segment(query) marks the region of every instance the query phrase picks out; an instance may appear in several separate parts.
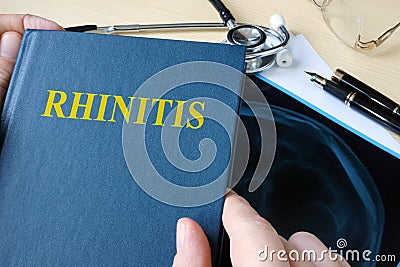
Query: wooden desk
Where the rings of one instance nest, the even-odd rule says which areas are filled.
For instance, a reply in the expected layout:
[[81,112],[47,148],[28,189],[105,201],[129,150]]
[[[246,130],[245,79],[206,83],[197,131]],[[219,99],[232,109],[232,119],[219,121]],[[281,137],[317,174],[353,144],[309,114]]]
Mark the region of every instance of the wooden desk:
[[[321,15],[320,10],[313,5],[311,0],[301,0],[297,1],[289,0],[270,1],[244,0],[224,0],[224,2],[234,15],[237,21],[268,26],[268,18],[275,13],[281,13],[286,19],[288,28],[295,34],[304,34],[312,45],[332,69],[340,67],[382,92],[400,104],[400,29],[388,41],[376,50],[364,52],[356,51],[342,44],[327,27]],[[84,24],[106,25],[140,23],[144,24],[155,23],[194,22],[220,22],[218,14],[207,0],[175,0],[171,1],[159,0],[144,1],[140,0],[118,0],[106,1],[84,0],[11,0],[0,0],[0,13],[27,13],[39,15],[53,20],[64,26],[70,26]],[[379,1],[375,0],[360,0],[367,8],[364,12],[368,13],[365,22],[365,39],[373,39],[400,20],[400,1],[396,0]],[[183,31],[166,31],[154,33],[141,33],[142,36],[218,42],[224,39],[225,31],[191,30]]]

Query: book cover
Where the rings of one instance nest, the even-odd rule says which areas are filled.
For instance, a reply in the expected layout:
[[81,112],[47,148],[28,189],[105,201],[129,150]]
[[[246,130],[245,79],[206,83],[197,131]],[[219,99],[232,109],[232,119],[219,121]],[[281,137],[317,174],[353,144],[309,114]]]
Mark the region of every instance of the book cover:
[[242,77],[231,73],[243,71],[245,48],[220,44],[50,31],[27,30],[24,36],[4,105],[1,122],[0,190],[0,266],[124,266],[171,266],[175,252],[175,230],[177,219],[188,216],[200,223],[207,235],[214,255],[217,250],[224,193],[230,170],[230,161],[239,105]]

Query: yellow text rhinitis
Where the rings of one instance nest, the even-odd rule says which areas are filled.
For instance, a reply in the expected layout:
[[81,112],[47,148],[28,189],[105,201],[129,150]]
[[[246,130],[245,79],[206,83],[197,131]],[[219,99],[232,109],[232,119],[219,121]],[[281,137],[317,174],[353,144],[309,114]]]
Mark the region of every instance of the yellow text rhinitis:
[[45,110],[41,116],[46,117],[92,121],[111,122],[117,122],[117,115],[121,114],[126,123],[141,124],[146,124],[146,112],[148,112],[153,108],[157,109],[155,118],[151,123],[155,126],[164,126],[164,114],[174,109],[175,115],[174,122],[168,126],[184,128],[197,129],[203,126],[204,120],[203,113],[205,109],[205,103],[198,101],[191,101],[151,98],[130,96],[126,97],[116,95],[75,92],[68,94],[66,92],[58,90],[48,90],[47,102],[45,106]]

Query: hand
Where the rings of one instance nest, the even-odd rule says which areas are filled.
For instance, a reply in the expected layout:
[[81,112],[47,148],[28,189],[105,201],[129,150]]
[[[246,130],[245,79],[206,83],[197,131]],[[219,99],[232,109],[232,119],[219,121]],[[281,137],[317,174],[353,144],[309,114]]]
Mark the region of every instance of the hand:
[[[288,241],[278,235],[275,230],[268,221],[261,217],[257,213],[244,198],[242,198],[232,191],[226,196],[222,219],[224,226],[230,238],[230,254],[232,265],[235,267],[259,266],[282,267],[309,267],[313,266],[322,267],[349,267],[348,263],[343,260],[332,261],[327,254],[322,261],[285,261],[278,259],[276,252],[273,261],[269,258],[264,261],[259,259],[260,253],[267,245],[269,253],[273,250],[277,251],[286,251],[287,255],[292,251],[297,250],[300,256],[303,250],[312,250],[316,252],[317,257],[322,254],[322,251],[328,250],[324,244],[312,234],[304,232],[299,232],[290,237]],[[174,259],[173,267],[193,266],[194,267],[211,267],[211,258],[210,247],[206,236],[201,227],[194,221],[188,218],[181,218],[177,224],[177,238],[176,243],[177,249],[177,253]],[[290,260],[290,256],[286,258]]]
[[29,15],[18,15],[0,14],[0,37],[1,35],[0,44],[0,110],[2,108],[5,96],[18,51],[25,29],[35,29],[58,30],[63,30],[63,28],[54,22],[48,20],[37,16]]

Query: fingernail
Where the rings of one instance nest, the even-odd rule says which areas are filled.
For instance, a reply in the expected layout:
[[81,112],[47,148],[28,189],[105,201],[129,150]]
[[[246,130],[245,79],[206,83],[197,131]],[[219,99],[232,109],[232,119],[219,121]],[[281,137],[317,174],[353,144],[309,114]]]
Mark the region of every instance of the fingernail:
[[32,29],[54,30],[62,30],[63,28],[59,25],[56,23],[52,21],[38,16],[27,14],[26,13],[23,20],[25,29],[29,28]]
[[181,218],[181,219],[178,220],[177,225],[176,242],[177,253],[178,252],[185,247],[185,240],[186,230],[187,226],[185,220]]
[[2,34],[0,42],[0,57],[2,57],[11,59],[15,59],[17,55],[18,51],[21,41],[22,38],[20,34],[16,32],[7,32]]

